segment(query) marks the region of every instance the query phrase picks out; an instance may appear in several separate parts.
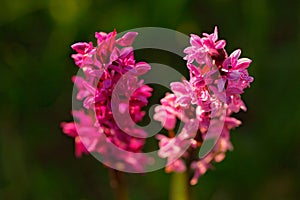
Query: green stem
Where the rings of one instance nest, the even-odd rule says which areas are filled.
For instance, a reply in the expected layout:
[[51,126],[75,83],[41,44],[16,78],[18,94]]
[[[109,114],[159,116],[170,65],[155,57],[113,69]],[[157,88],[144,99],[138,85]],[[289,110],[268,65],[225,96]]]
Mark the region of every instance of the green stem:
[[123,173],[119,171],[114,169],[110,169],[110,184],[112,188],[113,189],[117,200],[129,200],[127,189],[124,179],[124,175]]
[[173,173],[172,175],[170,189],[170,200],[188,200],[190,199],[189,190],[189,186],[187,172],[183,172],[185,173]]

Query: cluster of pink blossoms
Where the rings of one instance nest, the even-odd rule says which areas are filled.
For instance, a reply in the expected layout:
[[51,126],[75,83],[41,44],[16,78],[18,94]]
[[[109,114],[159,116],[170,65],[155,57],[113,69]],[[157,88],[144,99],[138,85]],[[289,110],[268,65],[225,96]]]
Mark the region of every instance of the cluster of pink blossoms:
[[[155,110],[154,119],[161,122],[162,126],[169,131],[169,136],[157,135],[159,142],[158,156],[167,160],[166,172],[183,172],[188,170],[194,173],[190,183],[193,185],[197,183],[199,177],[212,167],[212,162],[220,162],[224,159],[226,151],[233,149],[230,140],[230,130],[240,125],[240,121],[230,116],[242,110],[246,111],[246,107],[240,96],[253,80],[247,70],[251,62],[249,58],[239,58],[242,51],[236,50],[228,56],[224,48],[227,43],[223,40],[218,40],[218,32],[216,27],[214,33],[210,34],[203,33],[203,38],[192,34],[190,40],[191,46],[185,49],[187,65],[190,73],[188,80],[171,83],[172,93],[167,93]],[[75,121],[61,124],[64,133],[75,138],[75,153],[78,158],[84,153],[96,153],[102,156],[103,164],[122,170],[142,172],[149,159],[141,154],[134,155],[129,153],[141,153],[147,133],[135,124],[141,121],[146,113],[141,109],[148,104],[148,99],[152,93],[152,88],[143,84],[139,77],[151,69],[150,65],[144,62],[135,62],[132,45],[137,33],[129,32],[117,40],[115,31],[108,34],[102,32],[94,34],[98,42],[95,48],[92,43],[79,42],[71,46],[77,53],[71,56],[84,75],[73,77],[73,81],[77,88],[76,97],[82,104],[82,109],[71,111]],[[198,155],[208,138],[214,138],[216,143],[202,156]],[[177,128],[181,132],[175,136],[174,132]],[[119,149],[111,148],[110,143]]]
[[[241,109],[246,111],[246,107],[241,98],[241,95],[254,79],[248,75],[247,69],[252,61],[247,58],[240,58],[241,50],[236,50],[228,56],[224,48],[227,43],[223,40],[218,40],[218,31],[216,26],[214,33],[210,34],[204,33],[202,38],[192,34],[190,40],[191,46],[187,47],[184,51],[187,55],[183,58],[187,60],[187,64],[190,74],[189,80],[185,80],[171,83],[171,89],[173,93],[167,93],[165,97],[161,100],[161,105],[156,107],[154,118],[162,123],[162,126],[170,132],[169,137],[162,135],[158,135],[160,151],[159,149],[159,156],[168,160],[168,164],[166,168],[166,172],[182,172],[188,170],[194,173],[190,181],[192,185],[196,184],[199,177],[205,173],[211,167],[213,162],[219,162],[224,159],[226,151],[232,149],[230,138],[230,130],[240,125],[240,121],[232,117],[231,114],[239,112]],[[220,133],[213,148],[203,157],[199,158],[198,153],[210,128],[215,132],[213,123],[221,125]],[[181,132],[175,138],[173,133],[178,120],[184,124]]]
[[[105,156],[103,162],[108,165],[113,162],[131,162],[132,165],[139,165],[127,158],[125,154],[117,153],[106,144],[110,143],[127,152],[141,152],[145,142],[145,138],[140,137],[146,134],[143,129],[135,127],[135,123],[140,122],[145,114],[142,108],[147,105],[148,99],[152,94],[152,89],[137,78],[151,69],[150,65],[144,62],[135,62],[133,52],[132,44],[137,34],[136,32],[129,32],[119,39],[116,39],[116,30],[108,34],[101,32],[95,34],[97,41],[97,45],[95,48],[92,43],[80,42],[70,46],[78,53],[71,55],[76,64],[83,72],[83,76],[76,76],[72,79],[77,88],[76,99],[82,102],[82,109],[78,111],[74,110],[72,112],[75,121],[61,124],[64,133],[75,138],[75,153],[78,158],[84,153],[98,153]],[[122,130],[118,125],[113,117],[112,105],[113,91],[118,87],[118,94],[117,98],[122,125]],[[122,113],[129,113],[132,120],[127,118],[122,118]],[[143,166],[133,166],[137,168]],[[134,134],[139,137],[131,136]],[[124,91],[121,87],[125,87]]]

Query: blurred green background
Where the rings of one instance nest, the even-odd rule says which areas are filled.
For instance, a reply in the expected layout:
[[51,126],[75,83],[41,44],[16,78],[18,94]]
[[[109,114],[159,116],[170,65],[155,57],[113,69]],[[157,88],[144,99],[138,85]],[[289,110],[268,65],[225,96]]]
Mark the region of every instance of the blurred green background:
[[[62,134],[59,125],[61,121],[72,119],[70,115],[72,86],[71,77],[78,69],[70,58],[71,50],[70,45],[77,41],[94,41],[94,31],[112,31],[114,27],[119,32],[138,27],[151,26],[170,28],[187,34],[192,33],[212,32],[215,25],[219,26],[220,37],[227,39],[227,52],[242,47],[243,56],[252,58],[254,62],[249,69],[250,74],[255,77],[255,81],[243,97],[250,111],[236,115],[244,122],[242,126],[232,132],[232,142],[235,149],[228,153],[224,161],[215,165],[217,170],[211,170],[200,179],[198,185],[192,187],[192,196],[196,199],[226,200],[253,199],[269,199],[280,200],[299,199],[300,191],[300,131],[299,120],[300,106],[299,102],[300,92],[299,88],[300,22],[300,2],[295,0],[278,1],[266,0],[209,0],[205,1],[163,0],[142,1],[134,0],[125,1],[117,0],[2,0],[0,8],[0,58],[1,74],[0,95],[1,99],[0,138],[0,199],[109,199],[113,199],[113,194],[110,189],[107,169],[91,156],[85,156],[80,159],[75,159],[73,140]],[[170,175],[160,171],[139,175],[133,174],[126,177],[130,181],[129,189],[133,200],[163,200],[168,198],[168,186],[170,182]],[[179,66],[178,61],[165,57],[163,61],[172,66]]]

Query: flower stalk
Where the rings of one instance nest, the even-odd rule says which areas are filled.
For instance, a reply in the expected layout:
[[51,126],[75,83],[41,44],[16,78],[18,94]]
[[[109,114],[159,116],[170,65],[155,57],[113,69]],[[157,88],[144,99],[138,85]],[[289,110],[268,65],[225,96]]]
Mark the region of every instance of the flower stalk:
[[170,200],[190,200],[190,189],[188,181],[188,177],[187,172],[184,172],[180,173],[173,173],[172,175],[170,189]]
[[126,183],[125,184],[124,175],[123,173],[119,171],[114,169],[110,169],[110,184],[112,189],[113,189],[116,199],[117,200],[129,200]]

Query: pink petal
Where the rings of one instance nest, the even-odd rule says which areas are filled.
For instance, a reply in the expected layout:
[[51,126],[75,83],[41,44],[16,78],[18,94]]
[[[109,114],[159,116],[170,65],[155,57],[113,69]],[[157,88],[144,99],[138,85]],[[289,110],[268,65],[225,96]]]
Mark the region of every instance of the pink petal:
[[226,45],[226,41],[224,40],[220,40],[215,44],[215,48],[218,49],[223,49]]
[[235,51],[231,53],[230,57],[233,58],[238,59],[241,53],[241,51],[242,50],[239,49],[235,50]]
[[251,60],[247,58],[242,58],[238,60],[235,68],[238,69],[244,69],[248,68],[252,61],[253,60]]
[[239,88],[235,87],[230,87],[232,88],[227,88],[226,91],[226,93],[231,94],[229,95],[236,94],[242,94],[243,92],[244,91]]
[[177,102],[180,106],[184,107],[187,107],[191,102],[191,98],[188,96],[182,96],[176,99],[176,104]]
[[148,63],[144,62],[140,62],[138,63],[134,66],[136,67],[131,70],[135,72],[133,73],[138,76],[142,75],[148,72],[151,68],[151,67]]
[[87,90],[88,92],[89,90],[90,94],[94,95],[96,91],[96,89],[94,87],[87,83],[88,82],[83,81],[82,84]]
[[212,36],[212,39],[214,42],[218,40],[218,28],[219,27],[215,26],[214,32]]
[[231,117],[226,117],[225,122],[229,129],[235,128],[242,124],[242,123],[241,121],[236,119],[237,118]]
[[241,51],[242,50],[238,49],[236,50],[230,55],[231,59],[231,64],[234,68],[235,65],[236,67],[237,61],[241,53]]
[[229,57],[225,59],[222,65],[224,69],[228,70],[230,65],[231,65],[231,58]]
[[196,76],[200,75],[199,70],[198,68],[190,63],[187,63],[187,66],[190,71]]
[[186,88],[184,84],[180,82],[173,82],[169,85],[171,86],[171,90],[176,94],[177,93],[182,94],[186,94],[187,92]]
[[101,42],[106,39],[107,35],[107,33],[103,32],[96,32],[95,34],[95,38],[99,40]]
[[86,97],[86,98],[83,103],[84,108],[89,109],[90,109],[92,104],[96,102],[95,101],[94,96],[90,96]]
[[190,40],[190,44],[193,46],[200,47],[204,46],[203,45],[200,37],[194,34],[189,35],[191,36]]
[[75,154],[77,158],[78,156],[78,158],[82,156],[83,153],[86,153],[87,155],[88,152],[84,145],[79,138],[80,137],[76,137],[75,140]]
[[135,39],[138,34],[137,32],[129,32],[127,33],[121,38],[116,41],[116,43],[120,45],[121,46],[129,46],[133,44],[131,43],[133,43]]
[[219,93],[220,92],[222,92],[224,88],[226,81],[226,79],[225,81],[222,77],[222,79],[219,79],[217,85]]
[[72,137],[76,137],[78,135],[75,124],[74,122],[66,123],[67,122],[62,122],[60,125],[63,130],[63,132],[67,135]]
[[175,116],[171,115],[169,115],[166,119],[164,123],[163,122],[163,127],[168,130],[173,130],[175,128],[176,120]]
[[229,71],[229,72],[228,76],[227,76],[229,80],[236,80],[240,78],[242,74],[242,73],[237,70],[233,70]]
[[72,50],[73,49],[78,53],[84,54],[86,49],[90,47],[90,44],[85,42],[80,42],[76,43],[72,45],[71,46]]
[[120,55],[120,50],[119,49],[115,47],[112,52],[110,56],[110,61],[114,61],[118,59]]

